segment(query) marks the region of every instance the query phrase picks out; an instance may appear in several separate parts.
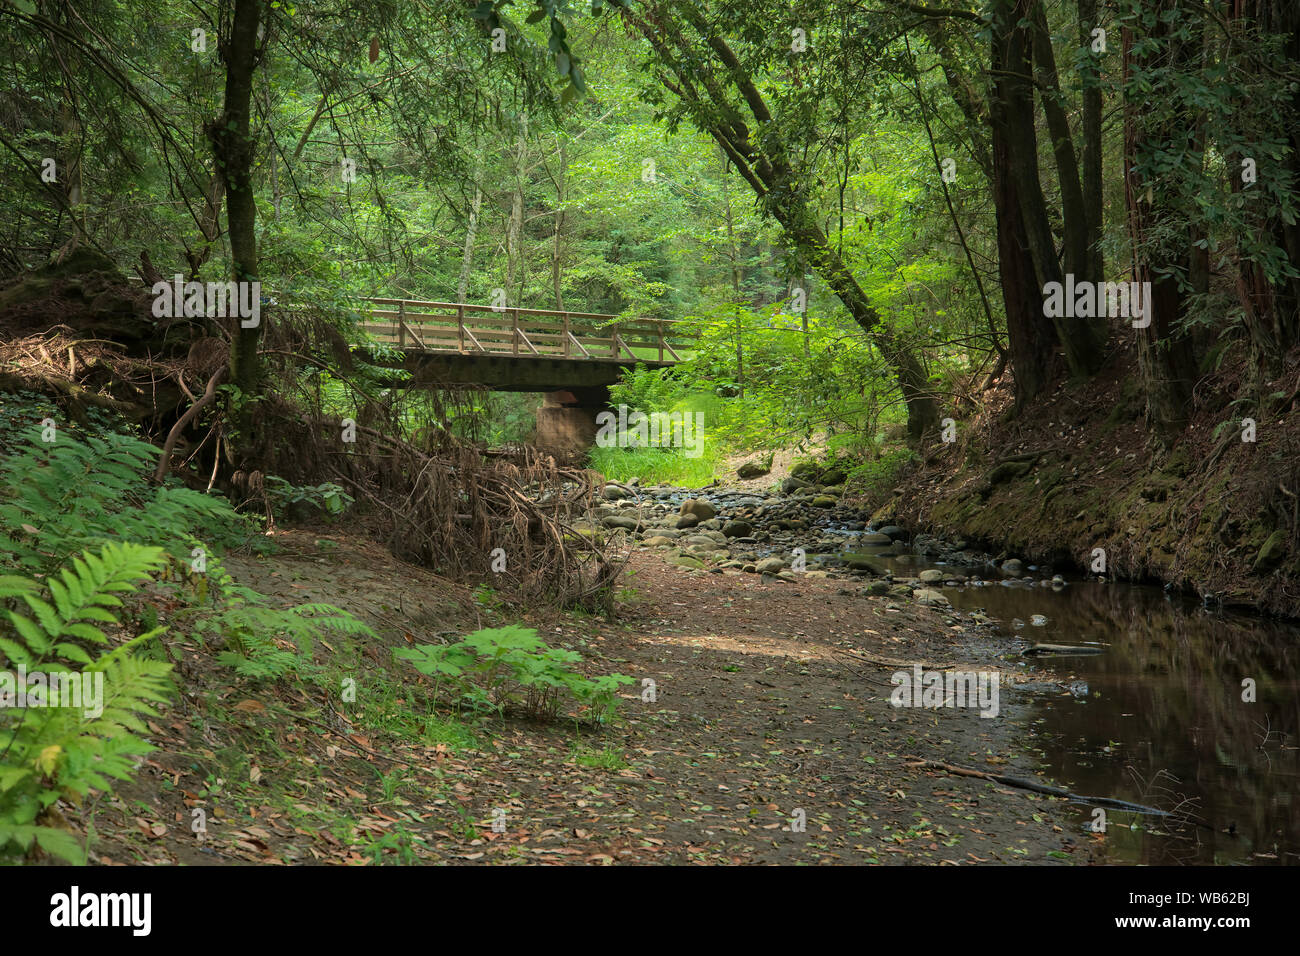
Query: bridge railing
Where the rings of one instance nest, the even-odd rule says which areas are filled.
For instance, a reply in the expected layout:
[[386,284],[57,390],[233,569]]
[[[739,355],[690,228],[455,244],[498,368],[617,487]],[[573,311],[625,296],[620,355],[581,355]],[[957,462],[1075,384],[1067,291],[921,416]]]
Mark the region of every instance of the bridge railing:
[[647,318],[616,320],[614,315],[506,307],[498,309],[488,306],[404,299],[370,298],[369,319],[362,326],[378,340],[405,349],[615,361],[635,360],[674,363],[683,360],[669,340],[673,333],[673,321]]

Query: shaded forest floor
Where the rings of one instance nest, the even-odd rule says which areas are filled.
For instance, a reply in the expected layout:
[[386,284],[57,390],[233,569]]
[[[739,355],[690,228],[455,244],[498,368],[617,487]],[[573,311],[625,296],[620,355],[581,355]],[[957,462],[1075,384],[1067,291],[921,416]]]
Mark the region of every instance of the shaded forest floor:
[[871,502],[877,513],[906,522],[910,528],[960,536],[993,554],[1089,570],[1097,547],[1106,550],[1106,574],[1134,581],[1157,581],[1205,598],[1209,604],[1240,605],[1288,616],[1300,616],[1300,417],[1293,408],[1300,394],[1300,355],[1288,355],[1282,376],[1253,384],[1259,401],[1240,401],[1246,362],[1229,357],[1197,383],[1189,425],[1175,440],[1162,442],[1144,418],[1145,401],[1133,346],[1120,344],[1099,376],[1085,383],[1064,382],[1013,416],[1010,382],[984,394],[983,404],[956,414],[958,441],[930,446],[919,468]]
[[[181,637],[173,640],[183,698],[149,726],[158,747],[133,781],[82,809],[98,838],[90,858],[104,864],[337,863],[926,863],[1089,862],[1092,837],[1062,827],[1053,799],[979,780],[946,776],[907,767],[907,755],[1031,778],[1038,761],[1022,692],[1004,686],[999,719],[982,719],[974,709],[895,709],[889,705],[891,671],[915,661],[1021,672],[999,660],[1010,646],[941,612],[844,591],[830,580],[783,581],[672,568],[646,549],[631,553],[621,614],[614,620],[561,612],[529,613],[504,605],[487,589],[472,591],[395,560],[380,546],[332,533],[280,533],[281,551],[270,557],[225,560],[238,579],[289,605],[322,599],[346,607],[381,631],[381,641],[322,641],[315,650],[323,681],[258,683],[238,679]],[[426,680],[390,655],[392,647],[432,641],[522,619],[550,642],[578,649],[591,673],[617,671],[635,677],[612,728],[582,731],[569,724],[430,713]],[[340,677],[357,679],[357,702],[331,707]],[[641,679],[655,681],[656,701],[641,700]],[[806,831],[790,827],[798,809],[806,814]],[[202,840],[191,829],[200,815],[207,827]]]

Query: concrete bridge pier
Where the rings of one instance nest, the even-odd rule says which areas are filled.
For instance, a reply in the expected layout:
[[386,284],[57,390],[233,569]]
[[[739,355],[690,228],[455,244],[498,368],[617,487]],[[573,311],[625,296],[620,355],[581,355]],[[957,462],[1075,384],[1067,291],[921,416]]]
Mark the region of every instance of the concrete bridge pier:
[[608,407],[610,393],[605,385],[572,388],[545,393],[543,403],[536,411],[536,429],[534,443],[538,448],[563,463],[580,464],[594,444],[597,431],[596,415]]

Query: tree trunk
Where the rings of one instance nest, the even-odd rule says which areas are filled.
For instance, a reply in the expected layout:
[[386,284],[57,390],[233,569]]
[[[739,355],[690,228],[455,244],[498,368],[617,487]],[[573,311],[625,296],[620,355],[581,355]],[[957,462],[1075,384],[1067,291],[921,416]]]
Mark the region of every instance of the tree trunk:
[[[1063,283],[1063,272],[1057,259],[1038,170],[1033,91],[1031,83],[1031,37],[1026,26],[1033,0],[994,0],[993,11],[994,72],[997,77],[994,94],[1000,105],[1009,173],[1013,179],[1028,250],[1032,260],[1040,298],[1049,283]],[[1104,356],[1103,344],[1091,319],[1064,315],[1052,319],[1069,371],[1076,376],[1091,376],[1100,366]]]
[[[523,286],[526,281],[525,272],[521,263],[520,241],[524,211],[524,174],[526,141],[521,131],[514,154],[513,184],[510,199],[511,204],[506,233],[507,276],[505,286],[509,294],[514,296],[515,305],[521,304]],[[515,282],[519,276],[520,289],[516,293]]]
[[[1142,119],[1144,100],[1128,98],[1127,85],[1132,67],[1144,65],[1144,58],[1132,54],[1133,33],[1125,28],[1123,46],[1125,92],[1124,131],[1124,154],[1126,209],[1134,256],[1133,277],[1136,282],[1150,282],[1151,295],[1146,307],[1149,324],[1137,331],[1139,367],[1146,387],[1148,417],[1166,444],[1185,428],[1191,409],[1192,389],[1196,365],[1189,338],[1177,328],[1186,300],[1178,284],[1177,272],[1195,275],[1195,264],[1182,243],[1175,252],[1148,240],[1177,219],[1177,213],[1165,207],[1165,183],[1141,178],[1136,168],[1149,144],[1151,149],[1177,149],[1177,138],[1195,139],[1198,125],[1185,109],[1176,119],[1152,125]],[[1169,37],[1166,23],[1159,17],[1154,17],[1152,31],[1144,40],[1165,38],[1170,49],[1156,49],[1150,52],[1166,63],[1185,62],[1192,51]],[[1159,6],[1168,11],[1178,0],[1157,0]]]
[[[223,113],[211,129],[216,168],[224,178],[228,229],[235,282],[250,283],[258,279],[258,262],[255,233],[256,209],[252,178],[254,151],[251,133],[251,99],[258,56],[258,38],[262,1],[258,0],[235,0],[229,36],[223,40],[223,57],[227,65]],[[239,407],[236,411],[237,429],[245,445],[253,444],[251,402],[261,389],[261,371],[258,352],[262,323],[246,329],[236,315],[232,320],[233,345],[230,358],[230,380],[239,390]]]
[[1102,126],[1103,93],[1100,75],[1100,55],[1092,52],[1092,30],[1098,26],[1098,0],[1078,0],[1078,15],[1081,52],[1080,78],[1082,89],[1082,116],[1081,120],[1082,156],[1082,185],[1084,209],[1086,220],[1089,274],[1099,279],[1105,277],[1105,263],[1100,243],[1102,231],[1103,199],[1102,175],[1103,171]]
[[[734,228],[734,220],[730,192],[725,176],[722,183],[725,205],[725,222],[729,245],[730,275],[735,313],[735,341],[739,397],[743,400],[745,383],[743,352],[743,327],[740,309],[740,299],[741,277],[739,257]],[[726,164],[724,156],[724,173]]]
[[476,167],[475,180],[475,190],[467,225],[467,229],[457,287],[456,303],[464,303],[467,293],[469,279],[472,266],[482,202],[482,191],[479,182],[479,171]]
[[1001,73],[1007,70],[1004,41],[995,34],[992,41],[991,64],[995,77],[989,100],[989,123],[991,134],[991,180],[997,229],[998,263],[1007,328],[1011,364],[1014,375],[1016,404],[1020,409],[1041,394],[1060,370],[1055,354],[1059,341],[1056,329],[1043,315],[1042,290],[1037,277],[1022,209],[1017,175],[1011,159],[1012,139],[1008,114],[1008,81]]
[[1082,186],[1063,94],[1060,87],[1051,36],[1042,0],[1032,0],[1033,30],[1032,36],[1033,58],[1041,102],[1050,138],[1058,176],[1064,235],[1064,272],[1074,274],[1077,279],[1098,280],[1101,276],[1088,274],[1088,233]]
[[553,219],[552,284],[556,311],[564,311],[562,290],[563,268],[563,253],[562,238],[565,219],[567,156],[565,144],[561,141],[559,149],[559,174],[556,182],[557,204]]

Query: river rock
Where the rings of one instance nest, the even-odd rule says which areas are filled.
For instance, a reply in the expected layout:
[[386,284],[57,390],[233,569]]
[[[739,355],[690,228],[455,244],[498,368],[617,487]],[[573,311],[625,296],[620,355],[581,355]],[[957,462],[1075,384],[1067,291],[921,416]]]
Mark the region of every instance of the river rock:
[[902,539],[906,537],[906,532],[900,526],[889,524],[875,529],[875,533],[886,535],[892,540]]
[[868,532],[860,536],[859,540],[862,545],[873,545],[886,546],[893,543],[892,539],[889,535],[877,532]]
[[821,472],[818,480],[824,485],[829,486],[842,485],[846,479],[847,475],[843,469],[837,466],[831,466]]
[[941,583],[944,579],[944,572],[937,569],[927,569],[919,573],[919,580],[924,583]]
[[668,563],[678,567],[689,569],[701,569],[705,567],[704,562],[698,558],[682,554],[669,556],[665,559]]
[[823,508],[832,508],[836,505],[837,500],[834,496],[825,494],[815,496],[812,502],[814,507]]
[[640,525],[636,519],[628,516],[611,515],[602,519],[602,525],[607,528],[619,528],[631,531],[640,530]]
[[1048,621],[1047,616],[1040,614],[1032,614],[1030,621],[1031,626],[1042,627],[1047,625]]
[[1019,559],[1011,558],[1004,561],[1001,566],[1001,570],[1005,573],[1015,575],[1021,574],[1023,570],[1023,563]]
[[714,518],[718,511],[707,501],[703,499],[688,499],[682,503],[679,511],[680,515],[693,515],[701,521]]
[[774,456],[770,454],[764,458],[742,464],[737,470],[738,477],[742,479],[752,479],[764,476],[771,471]]
[[747,522],[742,520],[732,520],[725,523],[721,530],[724,535],[730,538],[747,537],[753,534],[753,526]]
[[700,518],[693,514],[683,514],[677,520],[675,524],[676,529],[681,530],[689,529],[693,528],[700,523]]
[[941,592],[931,589],[924,588],[913,591],[912,596],[915,601],[922,606],[939,607],[947,607],[951,604]]
[[811,487],[811,483],[794,476],[789,476],[783,480],[780,487],[783,494],[789,495],[798,490]]
[[673,539],[662,535],[657,535],[647,538],[643,543],[648,546],[655,547],[671,546],[674,542]]
[[771,556],[758,561],[755,565],[756,571],[760,573],[775,573],[785,568],[785,562],[781,557]]

